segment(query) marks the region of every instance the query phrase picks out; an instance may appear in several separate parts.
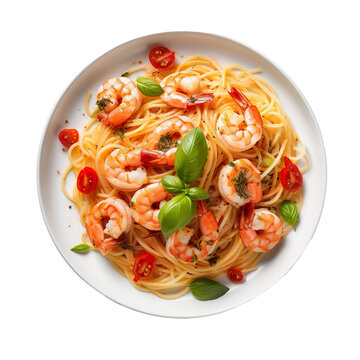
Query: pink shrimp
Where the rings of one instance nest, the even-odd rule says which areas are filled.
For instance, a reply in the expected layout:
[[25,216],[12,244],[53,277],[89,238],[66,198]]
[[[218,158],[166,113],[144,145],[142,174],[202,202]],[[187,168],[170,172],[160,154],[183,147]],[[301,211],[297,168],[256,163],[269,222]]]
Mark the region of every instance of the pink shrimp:
[[262,135],[262,118],[256,106],[255,106],[247,99],[245,95],[235,88],[232,88],[229,93],[233,99],[239,106],[242,114],[238,114],[233,111],[224,112],[217,122],[217,133],[219,138],[232,154],[238,155],[242,152],[251,148],[259,141]]
[[202,259],[211,254],[215,247],[219,236],[218,229],[218,225],[214,215],[206,206],[206,202],[203,200],[198,202],[198,213],[200,217],[199,223],[202,236],[197,247],[188,244],[195,231],[191,228],[185,227],[177,231],[169,237],[166,243],[166,248],[167,252],[180,260],[184,262],[195,262]]
[[171,149],[167,152],[154,150],[119,148],[111,152],[105,161],[104,172],[107,179],[112,186],[120,190],[127,191],[136,191],[144,184],[148,183],[147,171],[144,166],[163,165],[174,166],[175,153],[176,149]]
[[278,243],[281,238],[283,233],[282,222],[277,216],[268,210],[263,208],[254,210],[254,206],[253,203],[247,203],[243,208],[240,220],[240,230],[239,234],[243,244],[255,252],[266,252],[273,248]]
[[186,108],[211,101],[215,96],[211,93],[202,93],[203,86],[202,85],[199,74],[192,72],[178,72],[168,76],[161,81],[160,86],[163,88],[164,92],[160,97],[167,105],[177,108]]
[[225,200],[233,206],[240,207],[251,201],[254,203],[259,202],[262,198],[262,186],[260,178],[260,173],[250,161],[246,159],[238,159],[223,167],[220,172],[218,185],[220,193]]
[[123,200],[113,197],[99,202],[94,206],[92,208],[86,218],[86,229],[91,243],[104,255],[118,246],[120,241],[119,239],[129,231],[133,223],[129,206]]
[[142,100],[141,94],[133,81],[125,77],[117,77],[105,81],[98,90],[97,99],[97,104],[100,111],[97,117],[106,125],[116,127],[128,120],[131,115],[138,110],[141,104]]

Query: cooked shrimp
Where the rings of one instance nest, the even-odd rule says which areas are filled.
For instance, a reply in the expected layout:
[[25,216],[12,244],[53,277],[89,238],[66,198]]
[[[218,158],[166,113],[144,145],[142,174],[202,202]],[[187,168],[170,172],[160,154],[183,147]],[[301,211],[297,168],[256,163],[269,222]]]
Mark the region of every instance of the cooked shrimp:
[[86,218],[86,229],[90,240],[95,247],[104,255],[118,246],[120,241],[119,238],[126,234],[130,229],[133,222],[131,215],[130,209],[126,202],[118,198],[112,197],[97,203],[90,211]]
[[195,73],[183,72],[178,72],[168,76],[161,81],[160,86],[163,88],[164,92],[160,97],[167,105],[177,108],[187,108],[191,106],[199,104],[208,102],[212,100],[215,95],[207,93],[202,94],[202,85],[199,74]]
[[98,119],[102,121],[106,125],[115,127],[120,125],[126,121],[133,113],[137,111],[141,104],[142,100],[141,95],[134,82],[128,78],[124,77],[117,77],[108,80],[102,84],[98,91],[97,98],[98,99],[97,104],[101,111],[98,115]]
[[166,150],[176,145],[188,132],[194,128],[194,125],[190,118],[185,116],[175,116],[165,121],[156,127],[155,131],[148,136],[145,140],[143,145],[145,148],[152,149]]
[[158,217],[161,206],[167,201],[165,201],[170,195],[166,192],[161,183],[154,183],[136,191],[131,201],[132,207],[132,214],[134,221],[142,225],[150,230],[160,230],[159,220]]
[[214,215],[206,206],[206,202],[203,200],[198,202],[198,212],[200,216],[199,225],[202,236],[197,246],[189,245],[189,241],[194,234],[194,229],[185,227],[177,231],[169,237],[166,243],[166,248],[167,252],[180,260],[184,262],[195,262],[202,259],[211,254],[214,249],[219,236],[218,229],[218,225]]
[[262,186],[260,178],[260,173],[250,161],[246,159],[238,159],[223,167],[220,172],[218,184],[219,190],[222,196],[227,202],[236,207],[240,207],[251,201],[255,203],[260,201],[262,197]]
[[174,165],[174,159],[175,155],[174,151],[169,151],[167,152],[143,149],[134,149],[122,148],[120,149],[116,149],[110,153],[105,162],[104,169],[105,176],[112,186],[120,190],[129,191],[135,191],[148,182],[147,172],[144,166],[157,165]]
[[229,93],[240,108],[242,115],[238,114],[233,111],[227,111],[222,114],[217,121],[217,133],[219,138],[232,154],[237,155],[242,152],[251,148],[259,141],[262,135],[262,118],[256,106],[252,105],[250,101],[240,91],[233,87]]
[[273,248],[278,243],[282,236],[283,232],[281,220],[274,214],[268,210],[263,208],[254,210],[254,206],[252,203],[248,203],[243,209],[240,221],[240,237],[244,245],[256,252],[266,252]]

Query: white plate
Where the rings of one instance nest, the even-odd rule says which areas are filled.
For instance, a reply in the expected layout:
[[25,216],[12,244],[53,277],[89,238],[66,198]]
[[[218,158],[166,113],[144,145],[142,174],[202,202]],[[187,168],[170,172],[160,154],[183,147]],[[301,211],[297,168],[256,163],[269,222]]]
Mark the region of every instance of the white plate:
[[[230,309],[252,298],[271,286],[294,265],[314,233],[322,211],[326,187],[326,167],[325,152],[319,127],[308,103],[295,85],[282,70],[258,53],[232,40],[209,34],[189,32],[171,32],[151,35],[133,40],[117,47],[103,55],[91,64],[70,84],[57,104],[46,127],[40,147],[38,163],[38,190],[41,209],[50,234],[60,253],[76,273],[95,289],[116,302],[132,309],[151,314],[170,317],[192,317],[210,315]],[[273,86],[293,125],[306,144],[311,167],[304,177],[304,205],[301,212],[301,219],[296,232],[290,232],[283,241],[262,260],[257,270],[247,275],[244,283],[240,285],[233,285],[226,279],[220,280],[230,287],[230,291],[224,296],[216,300],[204,302],[196,300],[190,293],[178,300],[164,300],[152,294],[139,291],[132,287],[126,279],[117,273],[106,259],[97,252],[92,252],[82,255],[71,252],[70,248],[79,243],[81,234],[84,230],[79,221],[79,216],[75,206],[69,209],[70,202],[63,194],[60,187],[60,177],[56,170],[64,170],[68,163],[67,156],[58,140],[59,131],[66,127],[76,128],[81,131],[88,118],[83,116],[85,112],[83,103],[86,92],[90,90],[94,95],[103,81],[119,74],[133,66],[132,61],[139,60],[146,62],[149,50],[158,45],[166,46],[185,56],[197,54],[213,57],[223,64],[237,63],[249,68],[263,68],[262,76]],[[69,120],[69,124],[64,124],[64,120]],[[94,98],[90,104],[94,106]]]

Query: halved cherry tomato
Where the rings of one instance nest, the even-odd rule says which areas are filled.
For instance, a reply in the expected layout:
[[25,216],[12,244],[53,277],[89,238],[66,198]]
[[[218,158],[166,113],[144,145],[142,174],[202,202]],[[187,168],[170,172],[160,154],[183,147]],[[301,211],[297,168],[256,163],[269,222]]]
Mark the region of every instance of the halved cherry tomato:
[[302,186],[303,180],[302,175],[300,171],[297,166],[293,163],[291,161],[288,157],[284,157],[285,166],[280,172],[280,179],[283,186],[287,191],[291,192],[295,192],[299,190]]
[[77,130],[75,129],[63,129],[59,134],[59,139],[62,144],[63,145],[68,148],[79,140],[79,134]]
[[170,67],[174,64],[175,60],[175,52],[171,51],[165,47],[157,47],[153,49],[152,49],[149,54],[149,59],[151,63],[155,68],[160,69],[165,69]]
[[95,190],[98,181],[98,177],[96,172],[93,168],[89,167],[84,167],[79,173],[77,179],[77,187],[79,191],[85,194],[88,194]]
[[155,257],[151,254],[144,252],[137,257],[133,266],[133,272],[135,276],[134,279],[135,282],[139,280],[146,280],[151,276],[154,271],[156,266],[156,262]]
[[231,281],[234,283],[238,283],[242,281],[244,277],[241,269],[230,268],[227,272],[227,275],[230,281]]

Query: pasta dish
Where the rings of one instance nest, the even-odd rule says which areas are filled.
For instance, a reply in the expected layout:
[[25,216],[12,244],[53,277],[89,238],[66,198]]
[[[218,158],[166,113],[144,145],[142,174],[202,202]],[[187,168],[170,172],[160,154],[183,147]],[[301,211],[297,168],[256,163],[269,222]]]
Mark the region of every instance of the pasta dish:
[[[87,94],[84,104],[89,120],[81,134],[75,129],[63,129],[58,138],[68,149],[69,165],[62,174],[62,191],[76,206],[85,229],[80,244],[70,250],[77,252],[95,250],[107,258],[116,270],[130,281],[137,289],[151,292],[167,300],[180,297],[190,290],[200,300],[212,300],[224,294],[230,289],[216,280],[225,275],[232,282],[241,285],[247,272],[255,270],[262,256],[276,246],[297,223],[302,204],[303,184],[302,174],[309,166],[304,144],[293,128],[271,85],[258,75],[261,69],[247,69],[238,64],[222,66],[215,60],[204,56],[192,56],[179,62],[175,53],[164,47],[158,47],[150,51],[149,63],[129,69],[100,84],[94,109],[89,108],[91,93]],[[72,171],[78,180],[70,192],[66,186],[66,179]]]

